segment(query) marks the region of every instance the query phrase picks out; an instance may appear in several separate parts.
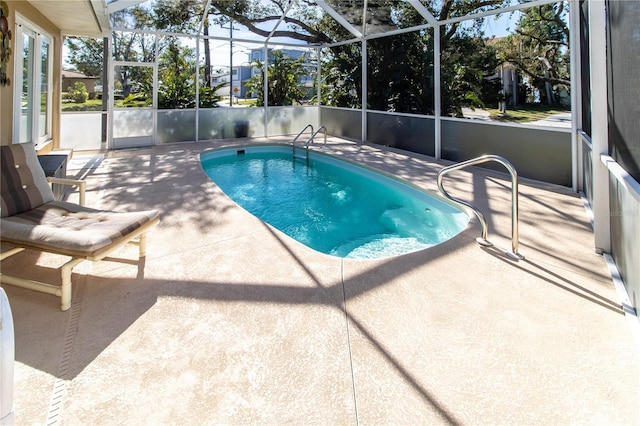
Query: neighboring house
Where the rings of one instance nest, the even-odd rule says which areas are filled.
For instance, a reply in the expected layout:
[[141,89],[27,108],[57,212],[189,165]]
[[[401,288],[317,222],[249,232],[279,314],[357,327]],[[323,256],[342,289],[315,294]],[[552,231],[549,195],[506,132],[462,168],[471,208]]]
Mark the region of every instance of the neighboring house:
[[[289,49],[283,48],[279,49],[271,48],[269,50],[268,48],[269,54],[275,50],[280,50],[284,55],[289,57],[293,59],[297,59],[307,54],[309,50],[303,49]],[[250,61],[258,60],[264,63],[264,49],[252,49],[250,52]]]
[[[516,65],[508,61],[505,61],[498,66],[494,75],[485,78],[492,81],[499,77],[502,86],[501,93],[504,97],[504,101],[505,105],[516,105],[520,102],[524,102],[526,99],[520,99],[519,92],[519,88],[523,86],[524,82],[522,77],[518,71]],[[495,37],[485,40],[487,45],[494,45],[505,37]],[[500,110],[504,107],[500,106]]]
[[230,91],[233,91],[234,96],[238,98],[247,98],[249,90],[246,86],[252,74],[252,67],[248,65],[243,65],[239,66],[234,66],[232,72],[232,84],[230,88],[229,84],[230,80],[229,72],[220,72],[219,70],[211,75],[211,86],[214,87],[223,83],[227,83],[226,85],[216,91],[217,95],[224,97],[230,96]]
[[[279,48],[281,49],[272,48],[268,50],[269,54],[275,50],[280,50],[284,55],[294,60],[303,57],[308,57],[309,50],[305,49]],[[314,76],[309,74],[306,74],[299,77],[299,84],[305,87],[305,90],[309,93],[313,92]],[[252,49],[249,56],[250,61],[256,61],[264,62],[264,49]],[[256,75],[260,73],[260,69],[251,66],[251,75]],[[256,98],[257,94],[252,94],[251,97]]]
[[[242,65],[238,66],[234,66],[232,72],[232,84],[231,88],[227,85],[217,91],[217,94],[227,98],[232,90],[235,97],[244,99],[249,97],[253,98],[257,98],[257,94],[251,93],[247,87],[247,83],[252,76],[260,74],[260,68],[250,65]],[[228,72],[222,72],[218,71],[212,72],[211,79],[212,87],[224,82],[229,83],[230,80]],[[307,54],[308,50],[290,49],[280,49],[285,55],[293,59],[297,59]],[[311,75],[302,75],[299,80],[300,85],[304,86],[309,91],[313,90],[314,77]],[[257,61],[264,62],[264,49],[254,49],[250,51],[249,58],[250,62]],[[270,53],[277,49],[269,49]]]
[[[246,86],[248,82],[252,75],[252,67],[248,65],[242,65],[237,67],[233,67],[232,78],[232,88],[234,95],[239,98],[247,98],[249,90]],[[252,97],[256,97],[255,93]]]
[[502,92],[505,97],[505,101],[507,105],[517,105],[520,101],[525,101],[518,98],[519,88],[523,83],[520,75],[515,65],[509,62],[505,62],[501,64],[497,70],[497,74],[502,82]]
[[99,77],[93,77],[87,76],[81,73],[76,71],[66,70],[62,70],[62,92],[68,92],[70,88],[73,88],[76,82],[80,82],[85,83],[86,89],[90,96],[95,93],[96,83],[99,79]]

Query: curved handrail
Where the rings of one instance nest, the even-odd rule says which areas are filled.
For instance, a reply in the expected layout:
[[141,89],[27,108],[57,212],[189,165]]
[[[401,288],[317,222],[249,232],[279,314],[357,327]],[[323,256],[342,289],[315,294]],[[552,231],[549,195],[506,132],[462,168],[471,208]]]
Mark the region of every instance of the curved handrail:
[[[305,150],[307,165],[309,162],[309,146],[313,141],[315,137],[320,131],[324,130],[324,143],[326,146],[327,138],[327,130],[325,126],[320,126],[307,140],[305,144]],[[293,152],[294,158],[295,156],[295,141],[294,139]],[[310,125],[306,126],[309,127]]]
[[477,242],[486,246],[490,246],[493,244],[487,240],[487,230],[488,228],[486,220],[482,212],[467,202],[457,199],[449,195],[443,186],[442,180],[444,175],[450,172],[462,169],[469,166],[492,161],[500,163],[509,171],[512,181],[512,187],[511,191],[512,197],[512,251],[505,254],[515,260],[519,260],[524,259],[524,256],[518,252],[518,181],[517,172],[514,166],[504,158],[496,155],[484,155],[479,157],[449,166],[445,167],[438,173],[437,180],[437,184],[440,191],[446,198],[470,208],[476,215],[480,221],[482,229],[482,237],[477,239]]
[[293,138],[292,145],[293,154],[295,157],[295,143],[300,136],[309,128],[311,128],[311,132],[312,134],[314,133],[314,129],[312,124],[308,124],[300,131],[294,139]]
[[306,142],[306,147],[308,151],[308,148],[309,144],[313,142],[313,140],[318,133],[322,130],[324,130],[324,143],[326,146],[327,138],[327,130],[325,126],[323,125],[318,128]]

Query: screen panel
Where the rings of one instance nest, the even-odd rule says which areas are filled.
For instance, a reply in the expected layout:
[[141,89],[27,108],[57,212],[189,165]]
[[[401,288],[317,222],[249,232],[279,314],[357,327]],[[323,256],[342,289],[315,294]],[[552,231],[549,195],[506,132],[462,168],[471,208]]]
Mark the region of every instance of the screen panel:
[[640,125],[640,102],[640,72],[640,32],[637,27],[640,20],[640,2],[630,1],[607,1],[607,34],[608,40],[607,59],[609,71],[608,80],[609,148],[610,154],[635,180],[640,181]]

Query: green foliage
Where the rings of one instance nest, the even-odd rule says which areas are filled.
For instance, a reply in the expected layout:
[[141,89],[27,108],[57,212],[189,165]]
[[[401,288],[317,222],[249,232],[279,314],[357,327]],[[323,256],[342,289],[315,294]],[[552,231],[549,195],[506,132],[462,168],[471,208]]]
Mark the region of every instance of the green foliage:
[[[269,106],[286,106],[300,103],[305,96],[305,92],[298,84],[300,76],[305,75],[304,58],[293,59],[286,55],[280,50],[276,50],[270,53],[270,62],[267,68],[268,90],[268,102]],[[247,85],[251,93],[254,93],[258,95],[256,106],[264,106],[264,65],[259,61],[254,61],[253,65],[263,71],[251,77]]]
[[102,73],[103,59],[104,43],[102,39],[71,37],[64,39],[68,54],[67,59],[69,63],[73,65],[74,69],[83,74],[89,76],[101,77]]
[[199,94],[199,106],[202,108],[213,108],[218,107],[218,102],[222,99],[216,92],[228,83],[223,83],[219,85],[214,87],[209,87],[201,86]]
[[368,79],[368,107],[375,110],[429,114],[433,114],[434,110],[433,77],[433,52],[430,32],[424,35],[418,32],[414,32],[373,40],[368,43]]
[[[195,91],[195,71],[196,67],[193,50],[187,47],[179,46],[177,41],[174,37],[159,58],[158,109],[175,109],[194,108],[196,100]],[[201,85],[199,93],[199,106],[205,108],[218,107],[217,102],[221,99],[215,92],[227,83],[212,88]]]
[[195,62],[192,58],[194,53],[191,48],[179,46],[177,40],[173,39],[159,58],[159,69],[158,108],[163,109],[192,108],[195,107],[195,91],[194,87],[195,67]]
[[139,94],[130,94],[122,100],[121,106],[130,108],[135,107],[147,107],[151,105],[152,101],[150,97],[148,97],[143,93]]
[[85,103],[80,104],[72,103],[63,103],[61,107],[63,112],[80,111],[102,111],[102,102],[99,100],[90,100]]
[[[483,39],[476,37],[463,36],[450,38],[443,47],[441,55],[441,79],[442,83],[441,100],[443,113],[462,118],[462,107],[479,108],[486,106],[482,98],[491,99],[496,97],[500,88],[496,85],[491,86],[487,82],[486,78],[494,74],[499,63],[495,50],[492,46],[486,44]],[[492,87],[492,91],[485,90]]]
[[323,105],[353,108],[360,108],[361,104],[362,72],[361,49],[361,44],[353,44],[343,45],[329,50],[328,57],[322,64],[321,99]]
[[88,99],[88,93],[86,89],[86,86],[84,82],[78,82],[75,82],[73,87],[69,88],[67,97],[75,103],[80,104],[85,103]]
[[[524,10],[515,34],[498,43],[487,43],[483,38],[483,18],[450,23],[441,27],[441,104],[443,114],[460,115],[463,107],[481,107],[495,104],[500,95],[500,80],[492,77],[501,61],[509,61],[525,74],[546,100],[553,101],[561,89],[569,90],[569,60],[565,2],[533,6]],[[315,90],[324,105],[362,108],[362,92],[366,90],[368,109],[426,114],[434,114],[433,28],[408,33],[367,40],[367,88],[362,87],[362,43],[336,45],[324,51],[321,88]],[[306,0],[292,3],[284,0],[216,0],[206,21],[226,25],[233,21],[262,36],[269,36],[260,23],[278,20],[283,10],[289,10],[285,23],[271,36],[285,37],[317,44],[353,39],[353,35],[328,14],[318,15]],[[111,42],[115,58],[122,61],[157,61],[160,65],[159,108],[190,108],[195,106],[195,59],[193,53],[180,47],[169,37],[156,38],[150,35],[115,31]],[[197,0],[155,0],[112,14],[113,26],[140,29],[156,29],[178,32],[199,28],[204,2]],[[425,24],[426,20],[409,2],[381,0],[367,4],[367,30],[374,33]],[[275,56],[269,67],[269,105],[290,105],[301,102],[303,95],[298,80],[305,67]],[[509,5],[513,0],[430,0],[421,2],[438,20],[448,20]],[[116,74],[125,98],[136,91],[151,94],[150,79],[140,73],[142,67],[125,67],[125,71]],[[90,67],[102,53],[101,39],[81,47],[70,47],[76,68],[90,75],[97,75]],[[205,65],[201,74],[200,107],[213,107],[218,99],[213,89],[208,89],[210,54],[205,48]],[[361,2],[332,2],[335,11],[361,30],[357,17],[362,12]],[[257,104],[262,106],[264,77],[257,74],[247,86],[259,97]],[[156,40],[162,53],[161,58],[153,58]],[[130,87],[134,81],[139,87]]]
[[147,14],[153,23],[153,27],[159,30],[170,32],[192,32],[198,29],[203,11],[206,2],[194,0],[155,0],[154,6],[151,10],[147,10]]
[[[376,110],[434,114],[433,29],[368,40],[367,45],[367,107]],[[481,20],[476,20],[465,26],[455,23],[442,27],[441,40],[441,75],[443,112],[453,115],[461,115],[463,106],[480,107],[486,102],[496,98],[500,90],[499,81],[489,80],[499,63],[494,49],[486,45],[480,36],[482,32]],[[362,73],[360,43],[331,47],[323,66],[322,104],[356,108],[361,107]],[[411,6],[400,2],[380,1],[374,6],[379,25],[396,25],[400,27],[409,27],[421,24],[422,19]],[[456,1],[443,2],[439,11],[431,2],[427,6],[434,14],[442,19],[448,19],[476,11],[490,10],[504,4],[504,1]],[[326,17],[318,24],[334,40],[352,38],[349,34],[331,19]],[[348,6],[345,2],[338,13],[348,13]],[[386,17],[394,22],[383,21],[381,17]]]
[[570,68],[569,29],[566,22],[567,18],[564,1],[525,9],[518,23],[514,34],[504,38],[496,44],[500,59],[515,64],[520,72],[528,76],[530,85],[539,91],[542,101],[551,105],[560,103],[559,90],[570,91]]

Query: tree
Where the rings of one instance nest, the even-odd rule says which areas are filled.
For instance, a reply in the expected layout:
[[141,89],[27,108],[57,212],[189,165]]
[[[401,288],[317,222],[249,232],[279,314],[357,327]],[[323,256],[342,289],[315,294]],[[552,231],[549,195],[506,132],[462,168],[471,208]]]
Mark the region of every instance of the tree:
[[[183,0],[179,1],[165,0],[156,0],[153,5],[141,4],[126,10],[116,12],[111,15],[112,25],[117,28],[128,28],[136,30],[155,30],[182,31],[195,26],[193,19],[184,19],[188,17],[197,15],[199,2],[195,0]],[[110,43],[114,58],[119,61],[142,62],[154,62],[155,48],[155,37],[148,34],[124,31],[113,31]],[[68,61],[77,70],[87,75],[94,76],[101,76],[103,71],[103,52],[104,44],[102,39],[67,37],[65,41],[68,51]],[[115,76],[122,88],[124,97],[130,96],[132,88],[130,82],[144,80],[143,71],[137,67],[121,67],[121,71]],[[160,49],[164,47],[165,39],[160,39]]]
[[75,37],[67,37],[65,41],[68,51],[68,60],[78,72],[88,76],[101,77],[102,75],[104,44],[102,39],[85,38]]
[[[433,29],[370,40],[367,45],[368,88],[362,88],[361,43],[335,44],[326,50],[322,66],[326,70],[323,82],[331,88],[321,88],[319,94],[328,105],[362,107],[361,90],[367,90],[368,107],[382,110],[423,113],[433,113]],[[314,44],[323,44],[354,39],[353,35],[329,14],[316,12],[317,4],[312,0],[299,0],[293,3],[289,0],[219,0],[211,2],[202,32],[206,35],[210,25],[234,22],[241,24],[254,33],[270,38],[286,37]],[[482,43],[481,18],[476,20],[455,21],[441,27],[442,66],[443,104],[446,112],[458,115],[463,106],[481,106],[484,100],[497,96],[497,85],[487,84],[486,77],[495,71],[495,55],[492,48]],[[331,2],[333,9],[357,29],[366,28],[368,34],[425,24],[426,20],[410,3],[391,0],[379,0],[367,3],[367,23],[362,22],[363,10],[361,2]],[[175,31],[198,29],[201,22],[204,2],[196,0],[157,0],[149,6],[140,5],[131,9],[128,17],[121,17],[131,29],[153,27]],[[491,10],[508,5],[513,0],[430,0],[421,2],[438,20],[448,20],[478,12]],[[148,43],[141,34],[117,41],[114,34],[114,41],[123,58],[128,57],[128,46],[136,45],[144,58]],[[289,102],[297,96],[291,94],[279,99],[280,87],[275,85],[269,88],[271,101]],[[210,70],[208,49],[205,49],[205,67],[204,85],[210,80],[206,73]],[[257,89],[264,81],[255,79],[253,90]],[[277,28],[269,27],[268,22],[282,22]],[[275,82],[282,85],[287,80],[280,76]]]
[[[499,63],[494,48],[485,42],[483,30],[484,18],[479,18],[440,26],[441,52],[441,106],[444,114],[461,117],[463,107],[478,108],[485,107],[485,102],[496,98],[500,89],[498,84],[489,82],[488,78],[494,74]],[[443,2],[441,9],[436,15],[440,21],[464,16],[483,11],[495,10],[508,4],[508,1],[498,0],[472,0],[468,1],[456,0],[448,0]]]
[[368,107],[375,110],[429,114],[433,114],[434,109],[433,74],[433,48],[431,35],[418,32],[412,32],[373,40],[368,43],[367,65],[368,75]]
[[362,84],[361,77],[362,72],[361,47],[361,43],[353,43],[339,46],[339,48],[327,49],[326,58],[322,62],[322,79],[320,91],[316,87],[316,93],[321,93],[321,101],[323,105],[343,107],[358,108],[361,106],[361,97],[360,97]]
[[175,38],[166,48],[159,58],[159,68],[158,107],[162,109],[191,108],[195,107],[195,91],[193,87],[195,80],[195,63],[189,60],[193,54],[191,49],[186,47],[180,47]]
[[75,82],[73,87],[69,88],[67,95],[69,99],[73,100],[73,102],[78,104],[85,103],[88,98],[88,94],[85,83],[79,81]]
[[[179,45],[176,37],[172,39],[159,58],[159,65],[158,109],[167,109],[194,108],[196,100],[195,91],[195,72],[196,66],[193,57],[193,49]],[[220,96],[216,95],[216,91],[228,83],[223,83],[214,88],[200,85],[199,100],[199,106],[204,108],[217,107]]]
[[[432,114],[434,109],[433,30],[425,30],[370,40],[367,45],[368,86],[367,91],[368,107],[380,110]],[[464,23],[457,22],[441,27],[441,62],[442,100],[444,113],[461,116],[462,106],[481,106],[488,92],[499,90],[496,84],[488,84],[485,78],[495,73],[496,61],[495,52],[482,41],[482,18]],[[353,44],[333,46],[322,68],[331,69],[331,75],[323,82],[332,85],[331,90],[323,90],[323,99],[330,105],[333,100],[335,106],[359,107],[359,97],[352,95],[361,91],[361,58]],[[366,23],[370,32],[411,27],[425,23],[423,17],[406,2],[387,1],[383,0],[369,6],[368,13],[372,18]],[[492,10],[507,5],[509,0],[447,0],[439,2],[433,1],[424,4],[431,13],[440,20],[447,20],[476,12]],[[347,31],[330,17],[325,16],[318,25],[334,41],[352,38]],[[336,10],[358,28],[359,11],[354,9],[353,3],[339,2]]]
[[[267,68],[268,92],[268,104],[271,106],[282,106],[293,105],[301,102],[306,93],[300,88],[299,81],[300,76],[305,75],[304,62],[304,58],[293,59],[279,50],[275,50],[269,53],[270,62]],[[256,106],[264,106],[264,64],[260,61],[254,61],[252,66],[261,69],[260,73],[252,76],[247,84],[250,91],[258,96]]]
[[[369,40],[367,51],[368,84],[367,91],[368,107],[375,109],[406,112],[433,113],[433,36],[431,30]],[[481,94],[498,88],[486,84],[483,77],[494,72],[495,60],[483,46],[481,50],[468,49],[470,43],[464,39],[479,37],[481,20],[477,20],[472,28],[459,31],[460,23],[456,22],[443,27],[441,41],[448,49],[447,58],[474,57],[472,66],[455,67],[452,62],[450,72],[443,75],[443,86],[457,92],[447,98],[450,112],[458,113],[464,105],[482,105]],[[362,80],[361,43],[335,45],[325,52],[323,64],[323,80],[320,95],[324,104],[347,107],[361,107]],[[313,1],[300,1],[300,8],[291,10],[284,19],[284,24],[272,36],[291,38],[317,44],[353,39],[353,35],[327,13],[320,19],[304,5],[313,6]],[[278,20],[290,2],[282,0],[273,0],[267,3],[248,0],[227,0],[214,3],[219,12],[246,26],[251,31],[267,37],[270,33],[259,25]],[[367,4],[367,24],[368,33],[411,27],[425,22],[423,17],[409,3],[390,0],[381,0]],[[442,20],[464,16],[471,13],[490,10],[510,4],[510,0],[445,0],[425,2],[425,5],[433,15]],[[356,28],[362,28],[362,8],[358,2],[332,2],[332,8]]]
[[311,44],[328,43],[332,41],[331,37],[316,26],[317,17],[311,11],[316,4],[313,0],[300,0],[298,8],[291,10],[282,20],[284,24],[272,33],[262,25],[269,22],[278,22],[283,14],[288,11],[291,2],[287,0],[272,0],[268,1],[254,0],[219,0],[211,4],[219,13],[244,26],[250,31],[264,37],[284,37],[302,41]]
[[486,43],[481,37],[467,34],[456,37],[452,37],[442,46],[441,59],[441,78],[442,86],[441,97],[442,111],[451,116],[462,117],[462,107],[479,108],[485,107],[485,100],[495,99],[500,89],[499,85],[489,83],[487,78],[494,74],[499,62],[494,48]]
[[556,94],[558,87],[564,88],[568,93],[570,89],[570,70],[569,29],[565,21],[566,17],[565,2],[536,6],[524,11],[518,23],[514,34],[499,41],[496,46],[499,52],[500,59],[515,64],[519,71],[528,76],[532,86],[539,90],[542,100],[551,105],[558,102]]

